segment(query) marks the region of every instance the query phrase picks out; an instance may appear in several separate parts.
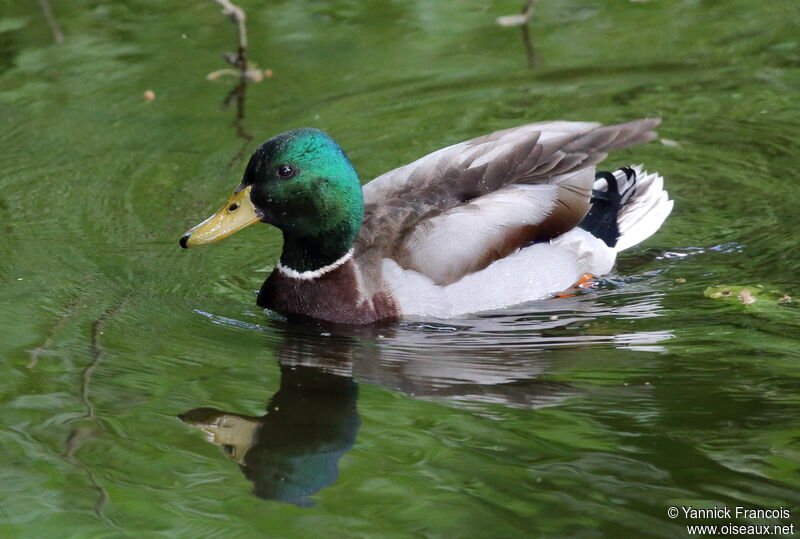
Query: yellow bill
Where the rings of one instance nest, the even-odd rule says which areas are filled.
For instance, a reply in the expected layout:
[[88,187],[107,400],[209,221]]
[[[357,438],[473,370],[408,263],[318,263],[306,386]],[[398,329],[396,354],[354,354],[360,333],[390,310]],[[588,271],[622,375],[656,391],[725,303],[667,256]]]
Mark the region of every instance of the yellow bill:
[[255,209],[250,198],[251,185],[234,193],[219,211],[187,232],[180,240],[180,245],[184,248],[215,242],[225,238],[237,231],[261,220],[256,214]]

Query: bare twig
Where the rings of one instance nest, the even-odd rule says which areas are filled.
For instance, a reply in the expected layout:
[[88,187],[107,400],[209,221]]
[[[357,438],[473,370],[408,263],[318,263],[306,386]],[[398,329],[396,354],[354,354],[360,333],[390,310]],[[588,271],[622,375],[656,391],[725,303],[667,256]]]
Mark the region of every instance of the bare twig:
[[58,22],[55,18],[52,11],[48,0],[38,0],[45,18],[52,31],[54,41],[58,44],[63,43],[64,39],[63,33]]
[[224,76],[230,76],[238,79],[237,85],[229,91],[223,100],[223,107],[228,107],[232,102],[236,102],[236,113],[234,121],[237,136],[242,139],[243,143],[230,162],[230,167],[235,166],[242,157],[248,145],[253,140],[253,135],[248,132],[245,126],[245,108],[247,85],[251,82],[260,82],[265,78],[269,78],[273,75],[271,69],[262,70],[255,64],[247,61],[247,49],[248,45],[246,25],[246,15],[243,9],[235,5],[229,0],[212,0],[222,7],[222,13],[230,18],[237,25],[238,33],[237,53],[224,53],[223,58],[236,69],[219,69],[208,74],[206,78],[212,81]]
[[236,104],[236,114],[234,122],[236,133],[244,141],[240,149],[231,160],[230,164],[232,168],[242,156],[248,143],[252,140],[253,136],[247,131],[244,125],[247,83],[252,82],[261,82],[263,78],[271,76],[271,70],[262,71],[254,64],[250,64],[247,60],[247,50],[248,46],[246,24],[246,16],[245,11],[228,0],[212,0],[223,7],[222,12],[238,25],[238,44],[236,53],[227,53],[223,56],[228,63],[232,65],[237,69],[221,69],[209,73],[206,78],[210,80],[215,80],[222,76],[233,76],[238,78],[238,83],[226,96],[223,101],[223,106],[228,107],[234,100]]
[[502,16],[497,19],[497,23],[502,26],[520,26],[521,28],[523,42],[526,52],[528,66],[532,68],[536,64],[537,58],[531,38],[530,23],[533,17],[534,5],[537,0],[526,0],[520,15],[516,15]]
[[531,37],[530,26],[530,22],[533,16],[533,13],[535,0],[527,0],[525,5],[522,11],[523,15],[526,19],[526,23],[521,28],[523,41],[526,51],[528,67],[532,68],[535,66],[537,59],[533,44]]
[[521,12],[528,22],[532,19],[533,15],[533,11],[534,5],[536,0],[527,0]]
[[255,63],[248,62],[246,57],[248,44],[246,25],[246,16],[244,10],[233,4],[228,0],[212,0],[223,7],[222,13],[230,17],[233,22],[237,24],[238,32],[238,38],[237,53],[232,53],[228,52],[223,54],[225,61],[234,66],[237,70],[227,69],[222,69],[214,71],[208,74],[206,78],[209,80],[215,80],[222,76],[233,76],[251,82],[261,82],[264,78],[268,78],[272,76],[272,70],[268,69],[263,71],[257,67]]
[[[232,91],[236,93],[237,109],[237,116],[234,123],[237,136],[243,140],[242,144],[237,152],[230,161],[229,168],[233,168],[240,160],[243,156],[248,145],[253,139],[253,135],[246,129],[244,121],[244,109],[246,93],[246,87],[247,83],[245,79],[241,79],[237,87]],[[230,99],[231,95],[230,93],[226,99]]]
[[235,5],[228,0],[213,0],[223,7],[223,14],[229,16],[238,25],[239,41],[236,63],[231,62],[243,71],[246,69],[246,65],[245,56],[247,48],[246,17],[245,12],[239,7]]
[[[207,80],[213,80],[222,75],[233,75],[238,77],[243,80],[250,78],[258,82],[263,78],[262,73],[258,70],[251,70],[246,58],[248,42],[247,40],[246,17],[244,10],[227,0],[213,0],[223,7],[222,13],[231,18],[232,21],[237,24],[238,32],[238,44],[236,53],[227,53],[223,55],[226,61],[237,68],[238,72],[226,69],[218,70],[207,75]],[[257,75],[250,72],[252,71],[257,72]]]

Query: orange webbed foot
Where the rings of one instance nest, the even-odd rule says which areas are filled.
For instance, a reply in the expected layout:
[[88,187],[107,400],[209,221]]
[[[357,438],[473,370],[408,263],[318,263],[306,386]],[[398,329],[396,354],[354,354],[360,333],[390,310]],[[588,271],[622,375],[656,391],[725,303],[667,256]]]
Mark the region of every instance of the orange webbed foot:
[[594,275],[590,273],[584,273],[573,286],[566,290],[555,294],[555,297],[560,298],[565,298],[574,297],[576,292],[579,290],[586,290],[594,287],[598,284],[594,280]]

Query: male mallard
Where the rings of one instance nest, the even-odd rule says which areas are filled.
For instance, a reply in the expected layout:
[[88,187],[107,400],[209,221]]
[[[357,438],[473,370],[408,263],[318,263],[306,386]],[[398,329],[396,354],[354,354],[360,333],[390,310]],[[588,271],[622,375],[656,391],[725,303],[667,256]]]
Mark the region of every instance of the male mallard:
[[180,241],[182,248],[217,241],[259,220],[281,229],[285,240],[280,260],[261,288],[256,303],[292,318],[308,318],[347,324],[366,324],[411,315],[445,318],[499,308],[547,297],[572,285],[585,273],[601,275],[611,271],[617,252],[641,242],[657,230],[673,208],[658,174],[649,174],[634,166],[595,174],[595,164],[606,158],[606,151],[652,140],[659,119],[646,119],[610,126],[586,122],[540,122],[500,131],[448,147],[384,174],[362,187],[354,167],[338,144],[322,131],[309,128],[293,130],[267,140],[252,155],[241,182],[225,205],[214,215],[189,231]]

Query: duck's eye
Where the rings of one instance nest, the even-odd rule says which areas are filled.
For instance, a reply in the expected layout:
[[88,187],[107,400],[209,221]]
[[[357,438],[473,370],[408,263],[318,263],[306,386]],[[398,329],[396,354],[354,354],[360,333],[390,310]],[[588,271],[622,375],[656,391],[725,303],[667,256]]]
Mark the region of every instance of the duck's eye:
[[279,165],[277,170],[280,177],[285,179],[293,177],[295,174],[295,170],[291,165],[284,164]]

